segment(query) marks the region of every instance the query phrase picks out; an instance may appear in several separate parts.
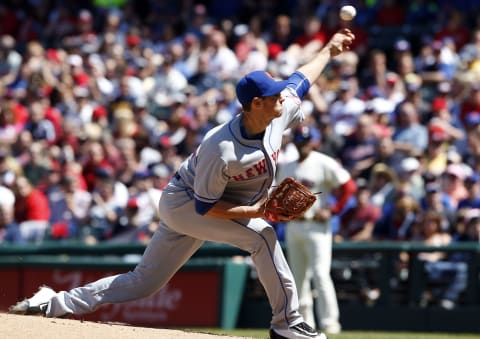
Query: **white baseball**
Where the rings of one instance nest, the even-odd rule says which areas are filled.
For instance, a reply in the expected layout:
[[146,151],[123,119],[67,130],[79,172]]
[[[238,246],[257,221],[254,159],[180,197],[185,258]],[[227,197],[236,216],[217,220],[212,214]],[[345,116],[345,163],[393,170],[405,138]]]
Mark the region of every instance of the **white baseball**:
[[342,20],[349,21],[353,19],[356,15],[356,8],[350,5],[344,5],[346,6],[342,6],[340,10],[340,14],[339,14]]

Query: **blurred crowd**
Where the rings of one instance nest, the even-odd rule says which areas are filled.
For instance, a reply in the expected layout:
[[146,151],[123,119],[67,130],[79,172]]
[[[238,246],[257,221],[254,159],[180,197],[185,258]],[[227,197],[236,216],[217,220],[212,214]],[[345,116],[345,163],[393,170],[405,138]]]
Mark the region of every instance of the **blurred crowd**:
[[[147,242],[161,217],[156,209],[160,194],[182,160],[193,151],[208,130],[234,117],[241,110],[235,95],[235,81],[251,70],[265,69],[275,77],[284,78],[318,51],[334,32],[348,26],[357,36],[351,50],[331,61],[319,82],[314,84],[302,104],[307,124],[315,133],[316,148],[336,158],[353,174],[359,188],[356,196],[334,222],[335,241],[410,240],[434,244],[455,241],[480,241],[480,14],[476,1],[445,1],[351,0],[358,12],[354,21],[346,22],[337,18],[341,1],[263,1],[123,0],[109,1],[7,0],[0,2],[0,243],[76,240],[92,243],[106,241]],[[296,157],[286,132],[280,162]]]

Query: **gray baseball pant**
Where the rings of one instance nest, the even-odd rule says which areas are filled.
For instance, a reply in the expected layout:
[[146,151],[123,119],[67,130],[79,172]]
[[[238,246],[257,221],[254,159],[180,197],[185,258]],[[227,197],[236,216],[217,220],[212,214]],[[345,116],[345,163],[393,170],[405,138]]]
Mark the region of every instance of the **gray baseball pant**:
[[304,321],[298,311],[298,298],[294,280],[273,227],[262,219],[253,219],[231,220],[197,215],[191,195],[169,187],[163,192],[160,204],[160,213],[162,221],[146,249],[140,262],[133,271],[100,279],[84,286],[57,293],[49,303],[47,309],[47,317],[58,317],[67,314],[85,314],[93,311],[103,304],[125,302],[147,297],[162,288],[190,257],[200,248],[204,241],[209,241],[230,244],[250,253],[255,266],[272,308],[271,328],[283,329]]

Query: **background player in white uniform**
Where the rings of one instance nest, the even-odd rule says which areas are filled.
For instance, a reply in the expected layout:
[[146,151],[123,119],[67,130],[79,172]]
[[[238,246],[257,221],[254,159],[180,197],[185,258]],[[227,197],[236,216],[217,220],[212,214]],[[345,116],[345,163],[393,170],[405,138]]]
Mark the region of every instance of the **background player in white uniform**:
[[[330,221],[331,215],[340,212],[345,204],[356,190],[356,186],[350,174],[334,159],[322,153],[313,150],[314,146],[310,126],[299,126],[293,130],[292,140],[298,151],[299,155],[298,160],[285,163],[278,167],[277,177],[278,183],[288,176],[296,178],[313,192],[322,192],[315,203],[304,215],[302,219],[289,221],[286,228],[285,240],[288,258],[298,290],[300,306],[299,310],[307,323],[315,324],[313,308],[313,299],[310,282],[313,278],[313,285],[317,293],[316,306],[316,311],[319,321],[319,328],[328,333],[338,333],[341,329],[339,321],[339,310],[333,282],[330,275],[332,246],[332,235]],[[329,206],[328,198],[333,189],[338,189],[338,198],[334,206]]]
[[348,30],[342,30],[335,34],[322,50],[310,61],[301,67],[286,80],[277,82],[264,71],[255,71],[242,78],[237,85],[237,96],[243,107],[243,112],[232,120],[211,130],[196,151],[180,167],[177,173],[164,190],[160,200],[160,213],[162,221],[146,249],[140,263],[131,272],[104,278],[92,283],[66,291],[56,292],[46,287],[41,288],[34,296],[11,307],[10,312],[44,313],[49,317],[92,312],[102,304],[123,302],[146,297],[163,287],[176,272],[199,248],[206,241],[226,243],[240,248],[250,253],[272,308],[271,338],[326,338],[307,325],[298,311],[298,298],[292,274],[276,237],[275,230],[263,219],[267,194],[275,176],[277,160],[281,144],[283,131],[303,119],[300,108],[300,98],[306,94],[311,84],[317,80],[330,58],[347,49],[355,36]]

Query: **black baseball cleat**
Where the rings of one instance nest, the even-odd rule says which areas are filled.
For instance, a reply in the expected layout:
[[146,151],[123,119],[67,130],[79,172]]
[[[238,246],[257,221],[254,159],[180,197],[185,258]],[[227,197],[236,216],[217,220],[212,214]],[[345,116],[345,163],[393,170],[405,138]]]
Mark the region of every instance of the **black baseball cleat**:
[[30,306],[29,300],[25,300],[21,301],[14,305],[9,307],[9,313],[13,314],[30,315],[41,315],[45,316],[48,303],[44,303],[36,306]]
[[9,307],[9,313],[15,314],[28,315],[46,315],[47,306],[49,301],[55,296],[56,292],[49,287],[45,286],[41,286],[38,291],[35,295],[28,299],[26,299],[16,303],[15,305]]
[[304,322],[303,322],[296,325],[292,326],[287,329],[270,329],[270,339],[328,339],[324,333],[319,333],[314,329]]

